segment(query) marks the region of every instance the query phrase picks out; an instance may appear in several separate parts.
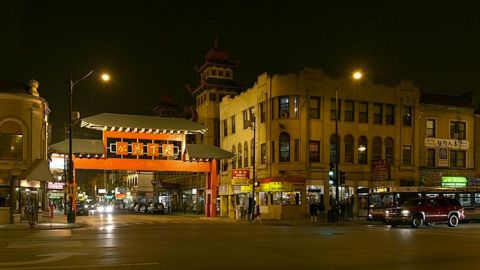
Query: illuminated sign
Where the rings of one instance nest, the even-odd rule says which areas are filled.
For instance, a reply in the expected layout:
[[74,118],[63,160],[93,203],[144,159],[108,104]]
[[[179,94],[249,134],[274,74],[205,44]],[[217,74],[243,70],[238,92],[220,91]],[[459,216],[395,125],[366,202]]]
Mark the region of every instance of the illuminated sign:
[[464,177],[445,176],[443,176],[441,181],[442,183],[442,187],[466,187],[468,182],[468,180]]
[[47,187],[47,189],[52,190],[62,190],[64,186],[64,183],[54,182],[48,182]]
[[106,189],[98,189],[98,193],[101,194],[105,194],[106,193]]
[[249,178],[249,170],[239,169],[235,169],[233,170],[232,171],[232,177],[235,178],[241,179],[245,179]]
[[116,141],[114,142],[110,141],[107,147],[107,151],[110,157],[115,157],[122,156],[124,159],[127,155],[130,158],[134,158],[146,156],[149,157],[172,157],[177,158],[179,157],[180,147],[176,145],[169,143],[160,143],[152,142],[150,143],[146,142],[142,142]]

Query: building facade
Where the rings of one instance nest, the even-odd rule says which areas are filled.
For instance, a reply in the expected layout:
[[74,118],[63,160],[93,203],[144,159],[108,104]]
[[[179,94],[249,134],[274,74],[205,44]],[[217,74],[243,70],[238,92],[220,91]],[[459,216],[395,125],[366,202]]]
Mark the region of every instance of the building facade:
[[[335,188],[329,184],[329,170],[335,159],[335,127],[338,123],[339,146],[339,168],[346,181],[339,187],[338,200],[354,198],[357,210],[363,207],[359,191],[363,188],[388,185],[418,185],[419,149],[419,122],[414,116],[419,112],[420,91],[412,82],[404,81],[395,86],[376,85],[368,81],[353,82],[348,79],[333,79],[317,69],[306,68],[300,72],[292,74],[261,74],[253,87],[238,95],[224,97],[220,104],[220,139],[222,148],[235,153],[235,158],[222,164],[221,183],[219,190],[221,197],[221,214],[237,218],[247,206],[251,193],[254,163],[256,178],[259,183],[255,195],[263,217],[279,219],[298,218],[307,214],[307,204],[313,201],[323,201],[327,208],[333,199],[337,196]],[[339,101],[337,123],[335,101],[336,91]]]
[[31,80],[28,84],[4,81],[0,81],[0,202],[0,223],[18,222],[22,219],[26,219],[27,207],[34,212],[35,219],[39,209],[46,209],[47,201],[46,197],[47,181],[54,181],[48,168],[47,161],[47,136],[49,108],[47,102],[39,96],[37,89],[39,85],[37,81]]
[[422,93],[419,117],[420,127],[419,131],[421,140],[419,151],[420,163],[420,185],[427,186],[461,187],[466,186],[476,186],[480,185],[475,164],[475,137],[479,135],[475,130],[475,107],[471,94],[456,96],[450,96],[435,94]]

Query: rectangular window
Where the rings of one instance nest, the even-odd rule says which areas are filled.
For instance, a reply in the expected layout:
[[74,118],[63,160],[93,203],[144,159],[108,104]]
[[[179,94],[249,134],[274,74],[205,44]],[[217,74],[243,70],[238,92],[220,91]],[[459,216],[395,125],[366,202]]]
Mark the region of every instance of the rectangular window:
[[245,110],[242,112],[243,116],[243,129],[247,129],[250,125],[249,123],[248,110]]
[[386,104],[385,106],[386,112],[385,119],[385,123],[388,125],[394,125],[395,123],[395,105],[391,104]]
[[262,143],[260,146],[261,150],[260,148],[261,156],[261,164],[266,164],[267,158],[267,154],[266,143]]
[[235,115],[231,117],[231,123],[232,133],[230,134],[234,134],[236,132],[235,121]]
[[273,140],[271,143],[271,160],[273,164],[275,161],[275,143]]
[[224,119],[223,122],[223,135],[224,137],[228,135],[227,123],[227,119]]
[[412,147],[410,146],[405,146],[405,144],[402,148],[402,162],[403,166],[411,166],[412,164]]
[[278,98],[279,102],[279,118],[289,118],[289,97],[287,96],[282,96]]
[[436,137],[436,120],[432,119],[427,119],[426,126],[426,137]]
[[265,122],[266,116],[266,109],[265,102],[261,102],[260,105],[260,122],[263,123]]
[[350,100],[346,100],[345,103],[345,108],[344,117],[345,121],[354,121],[354,109],[355,111],[354,103],[355,105],[354,101]]
[[341,102],[342,101],[338,100],[338,109],[335,104],[335,99],[331,99],[330,112],[330,120],[336,120],[335,115],[336,109],[337,111],[338,119],[341,119]]
[[293,97],[294,99],[294,116],[295,118],[299,118],[299,96],[295,96]]
[[312,162],[320,162],[320,141],[310,141],[309,144],[309,161]]
[[436,166],[436,150],[434,149],[427,149],[427,167],[429,167],[431,168]]
[[383,124],[383,104],[375,103],[373,105],[373,116],[374,124]]
[[311,119],[320,119],[320,97],[310,97],[310,104],[309,111],[309,115]]
[[453,139],[466,139],[466,124],[465,122],[455,121],[451,121],[450,124],[450,138]]
[[[0,160],[22,160],[23,158],[23,135],[0,133]],[[2,194],[5,195],[7,194]]]
[[403,125],[406,126],[412,126],[412,106],[408,106],[406,105],[404,106],[403,107]]
[[368,123],[368,102],[359,102],[359,122],[362,123]]
[[300,143],[298,139],[295,139],[294,142],[294,161],[299,161],[300,149]]
[[457,168],[465,168],[466,166],[466,161],[465,159],[466,155],[466,151],[454,150],[450,150],[450,167]]

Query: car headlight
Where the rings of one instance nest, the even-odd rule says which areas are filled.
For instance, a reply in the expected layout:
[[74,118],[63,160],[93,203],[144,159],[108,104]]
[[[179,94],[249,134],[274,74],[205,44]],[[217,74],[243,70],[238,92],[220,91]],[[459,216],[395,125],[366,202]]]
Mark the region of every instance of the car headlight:
[[106,206],[105,211],[105,212],[109,213],[113,212],[113,206],[109,205],[110,206]]
[[101,206],[100,205],[97,209],[99,213],[103,213],[105,211],[105,207]]
[[408,210],[402,210],[401,213],[403,216],[409,216],[410,215],[410,211]]

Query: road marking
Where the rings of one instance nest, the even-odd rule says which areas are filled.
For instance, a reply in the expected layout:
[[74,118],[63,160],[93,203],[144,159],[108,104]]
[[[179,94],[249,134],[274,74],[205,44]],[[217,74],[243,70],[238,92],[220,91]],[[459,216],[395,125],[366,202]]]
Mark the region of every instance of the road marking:
[[72,256],[77,255],[89,255],[87,254],[82,253],[66,252],[59,252],[57,253],[52,253],[37,255],[38,256],[47,257],[45,258],[31,261],[13,262],[4,262],[0,263],[0,267],[3,266],[9,266],[24,265],[33,264],[48,263],[66,259]]
[[16,241],[12,243],[11,243],[5,248],[29,248],[36,247],[34,248],[45,247],[76,247],[81,246],[81,245],[80,241],[31,241],[25,240],[27,241]]
[[119,264],[99,265],[98,264],[92,265],[77,265],[57,266],[39,267],[35,267],[7,268],[2,268],[2,270],[30,270],[51,269],[59,269],[90,268],[111,268],[129,266],[144,266],[157,265],[160,263],[156,262],[151,262],[153,263],[139,263],[123,264]]

